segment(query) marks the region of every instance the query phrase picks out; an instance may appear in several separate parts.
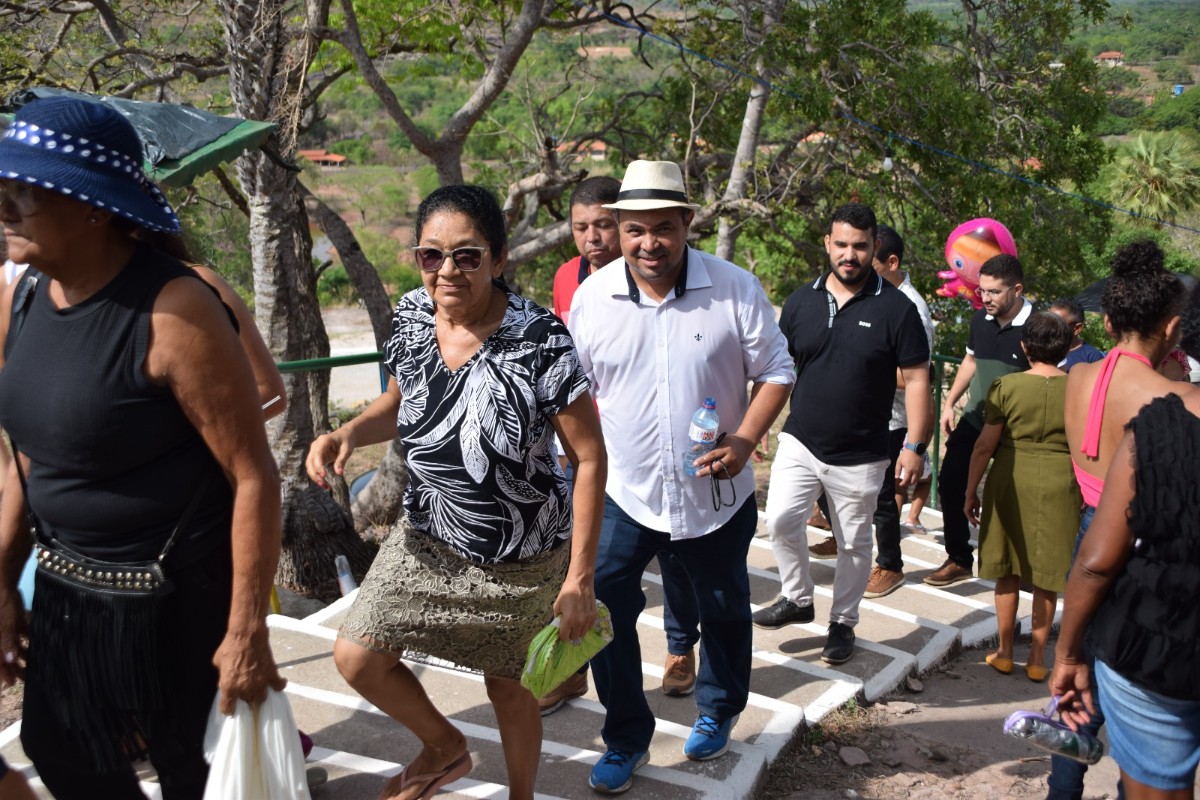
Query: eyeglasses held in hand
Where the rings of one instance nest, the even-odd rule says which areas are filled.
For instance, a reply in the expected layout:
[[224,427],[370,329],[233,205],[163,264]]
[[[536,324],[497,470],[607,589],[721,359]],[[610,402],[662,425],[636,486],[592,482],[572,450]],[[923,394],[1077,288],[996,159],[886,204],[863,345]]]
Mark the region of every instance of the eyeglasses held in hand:
[[[719,511],[724,507],[732,507],[737,501],[736,487],[723,461],[719,458],[709,464],[710,490],[714,511]],[[729,480],[732,494],[728,503],[724,500],[722,488],[720,483],[721,479],[718,475],[718,470],[724,473],[724,478]],[[725,440],[726,433],[721,431],[714,443],[713,450]]]
[[435,272],[439,270],[447,257],[451,258],[456,268],[464,272],[475,271],[481,267],[486,248],[473,246],[458,247],[450,251],[445,251],[432,247],[419,247],[412,247],[417,264],[422,271]]

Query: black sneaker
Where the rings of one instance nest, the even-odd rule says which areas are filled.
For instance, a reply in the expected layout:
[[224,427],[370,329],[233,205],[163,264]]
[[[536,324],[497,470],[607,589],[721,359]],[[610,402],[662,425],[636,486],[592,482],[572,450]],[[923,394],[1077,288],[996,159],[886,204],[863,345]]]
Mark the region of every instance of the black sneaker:
[[831,622],[829,626],[827,642],[821,656],[823,661],[830,664],[841,664],[847,661],[852,657],[854,649],[855,635],[852,627],[836,622]]
[[781,596],[771,605],[753,613],[752,622],[757,627],[765,629],[777,629],[790,624],[814,622],[815,612],[813,604],[802,606],[786,598]]

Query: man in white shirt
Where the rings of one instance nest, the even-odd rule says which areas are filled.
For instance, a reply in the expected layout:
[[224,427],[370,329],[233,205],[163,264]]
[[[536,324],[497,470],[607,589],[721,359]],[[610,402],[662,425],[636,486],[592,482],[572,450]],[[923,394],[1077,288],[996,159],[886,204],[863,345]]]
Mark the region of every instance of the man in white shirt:
[[[578,289],[571,311],[572,333],[599,408],[609,456],[605,514],[597,563],[596,594],[611,610],[616,639],[592,661],[597,691],[607,713],[602,735],[608,750],[592,770],[589,784],[600,793],[621,793],[631,787],[633,771],[646,762],[656,720],[644,697],[637,619],[646,602],[642,587],[643,570],[659,550],[674,553],[683,562],[695,588],[700,615],[702,655],[695,693],[699,716],[683,751],[691,760],[713,759],[728,750],[730,731],[748,699],[752,640],[746,557],[757,523],[753,473],[746,465],[757,443],[781,411],[794,378],[793,363],[762,286],[746,270],[685,245],[695,206],[689,203],[680,170],[675,163],[636,161],[629,166],[616,204],[623,259],[596,273]],[[699,475],[690,478],[682,468],[691,417],[707,396],[715,399],[724,439],[697,461]]]

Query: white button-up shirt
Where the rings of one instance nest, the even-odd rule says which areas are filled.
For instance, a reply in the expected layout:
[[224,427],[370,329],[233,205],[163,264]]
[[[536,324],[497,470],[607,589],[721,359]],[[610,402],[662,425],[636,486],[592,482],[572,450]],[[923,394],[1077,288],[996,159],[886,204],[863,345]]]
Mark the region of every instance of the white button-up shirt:
[[[599,409],[608,456],[607,494],[638,523],[680,539],[700,537],[724,525],[755,490],[753,471],[749,463],[733,480],[737,503],[714,512],[709,477],[688,477],[681,468],[691,417],[707,397],[714,397],[722,431],[732,433],[739,427],[749,404],[748,383],[793,384],[795,367],[769,301],[758,280],[743,268],[688,247],[686,290],[681,298],[672,291],[660,305],[642,295],[638,303],[631,300],[623,259],[596,272],[579,288],[571,308],[570,327]],[[721,481],[727,501],[731,490],[727,481]]]

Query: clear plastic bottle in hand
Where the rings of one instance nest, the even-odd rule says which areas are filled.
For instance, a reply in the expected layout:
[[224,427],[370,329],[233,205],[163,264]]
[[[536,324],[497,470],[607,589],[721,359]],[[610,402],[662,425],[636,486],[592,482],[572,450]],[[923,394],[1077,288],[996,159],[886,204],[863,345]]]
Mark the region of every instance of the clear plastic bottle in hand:
[[1004,724],[1004,733],[1027,741],[1042,750],[1087,764],[1096,764],[1104,754],[1103,742],[1084,731],[1073,731],[1063,723],[1052,718],[1058,705],[1055,697],[1048,708],[1041,713],[1025,711],[1013,712]]
[[694,466],[693,462],[713,449],[717,440],[719,425],[719,419],[716,411],[714,398],[706,397],[702,406],[694,413],[689,428],[688,441],[686,442],[682,462],[682,469],[687,476],[694,477],[698,474],[700,468]]

